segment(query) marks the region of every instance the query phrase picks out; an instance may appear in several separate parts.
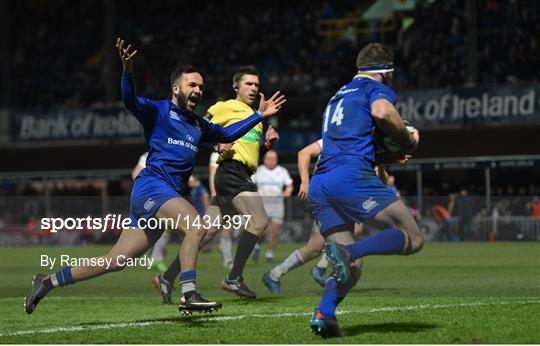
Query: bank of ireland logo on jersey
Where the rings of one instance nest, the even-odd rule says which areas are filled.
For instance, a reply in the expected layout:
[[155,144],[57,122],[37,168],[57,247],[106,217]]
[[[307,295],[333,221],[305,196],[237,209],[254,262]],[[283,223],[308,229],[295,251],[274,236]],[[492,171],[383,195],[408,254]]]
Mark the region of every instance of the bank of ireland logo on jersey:
[[149,198],[144,204],[143,206],[146,211],[148,212],[156,203],[153,199],[154,198]]
[[378,205],[378,202],[373,199],[373,197],[368,198],[370,199],[365,200],[362,204],[363,209],[367,212],[371,211],[374,208]]
[[187,140],[192,142],[194,141],[194,137],[189,134],[187,134],[186,137]]
[[178,115],[175,111],[171,110],[169,113],[171,119],[174,119],[180,121],[180,119]]

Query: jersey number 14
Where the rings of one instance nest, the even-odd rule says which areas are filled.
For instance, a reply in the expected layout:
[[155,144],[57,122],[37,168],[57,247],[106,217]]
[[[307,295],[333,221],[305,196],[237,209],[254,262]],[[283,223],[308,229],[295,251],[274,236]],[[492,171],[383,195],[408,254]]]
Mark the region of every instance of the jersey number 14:
[[[344,116],[343,108],[342,103],[343,105],[343,97],[337,104],[332,114],[331,121],[330,119],[330,124],[336,124],[336,126],[340,126],[342,124],[342,120]],[[328,129],[328,123],[331,111],[332,105],[328,105],[325,111],[324,120],[324,131],[325,133]]]

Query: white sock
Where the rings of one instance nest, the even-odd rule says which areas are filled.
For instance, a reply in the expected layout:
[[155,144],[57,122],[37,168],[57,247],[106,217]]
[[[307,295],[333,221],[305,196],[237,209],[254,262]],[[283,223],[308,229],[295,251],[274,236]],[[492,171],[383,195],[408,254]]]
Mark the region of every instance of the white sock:
[[196,289],[195,286],[195,282],[188,282],[181,284],[181,289],[182,295],[183,295],[188,292],[197,290]]
[[223,257],[223,263],[229,263],[233,261],[232,256],[232,239],[230,238],[220,237],[220,242],[219,247]]
[[273,280],[277,281],[285,274],[289,271],[305,263],[299,251],[297,250],[290,255],[281,263],[270,271],[269,275]]
[[152,249],[151,257],[157,261],[162,261],[164,257],[166,248],[167,243],[168,244],[170,236],[168,232],[164,232],[162,235],[154,245]]
[[58,287],[59,285],[55,274],[53,273],[54,274],[50,274],[49,276],[51,280],[52,286],[54,287]]
[[268,250],[265,255],[266,258],[274,258],[274,253],[272,251]]
[[329,266],[329,262],[327,257],[325,253],[324,253],[319,261],[316,265],[317,267],[325,269]]

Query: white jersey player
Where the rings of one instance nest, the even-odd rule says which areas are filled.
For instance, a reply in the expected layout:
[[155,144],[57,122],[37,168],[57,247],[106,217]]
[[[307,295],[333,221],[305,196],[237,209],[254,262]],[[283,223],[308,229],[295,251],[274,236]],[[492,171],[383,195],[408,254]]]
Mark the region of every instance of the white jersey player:
[[264,157],[264,164],[258,167],[257,171],[252,177],[253,182],[257,185],[259,194],[261,198],[269,219],[269,224],[267,229],[269,234],[268,249],[265,255],[266,260],[269,264],[273,261],[274,253],[278,243],[279,234],[284,218],[284,198],[291,196],[294,188],[292,180],[287,169],[278,164],[278,154],[273,150],[269,150]]

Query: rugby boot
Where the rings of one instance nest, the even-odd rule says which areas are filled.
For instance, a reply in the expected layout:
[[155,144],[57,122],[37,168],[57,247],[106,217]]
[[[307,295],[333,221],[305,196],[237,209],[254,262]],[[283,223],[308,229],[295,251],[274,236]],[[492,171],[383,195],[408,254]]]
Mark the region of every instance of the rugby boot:
[[250,298],[255,298],[257,297],[256,293],[250,290],[245,284],[242,277],[236,278],[238,279],[230,280],[227,276],[221,284],[222,289],[235,294],[241,297]]
[[267,288],[273,293],[276,294],[280,294],[280,281],[273,280],[270,276],[270,272],[268,271],[264,273],[262,277],[262,281]]
[[178,308],[182,314],[190,314],[193,312],[203,312],[210,313],[216,311],[222,307],[221,303],[214,301],[209,301],[202,297],[200,293],[196,292],[189,292],[181,296],[180,301]]
[[351,277],[349,267],[351,263],[350,253],[341,245],[333,241],[328,241],[325,248],[326,254],[331,262],[333,267],[333,274],[332,274],[340,285],[347,285],[349,282]]
[[310,273],[316,283],[320,285],[321,287],[325,287],[326,279],[325,274],[327,269],[315,266],[310,269]]
[[36,274],[32,280],[32,288],[30,293],[25,297],[24,302],[24,309],[27,314],[31,314],[35,309],[40,300],[44,298],[51,289],[46,287],[43,283],[44,280],[49,278],[50,274]]
[[157,275],[152,277],[151,280],[152,285],[158,290],[161,299],[164,304],[173,304],[171,296],[174,289],[173,285],[166,280],[163,276],[163,274],[159,274]]
[[336,318],[327,318],[316,308],[310,321],[310,326],[312,330],[315,334],[325,338],[342,337],[343,333],[340,328]]

